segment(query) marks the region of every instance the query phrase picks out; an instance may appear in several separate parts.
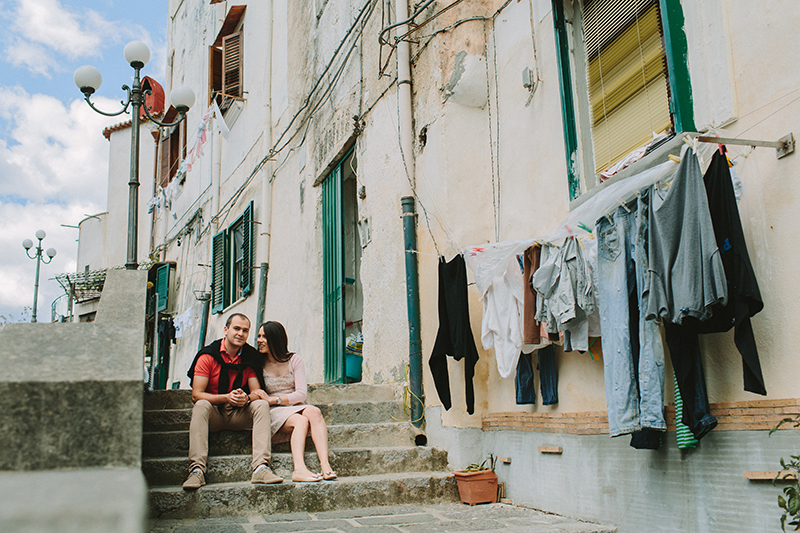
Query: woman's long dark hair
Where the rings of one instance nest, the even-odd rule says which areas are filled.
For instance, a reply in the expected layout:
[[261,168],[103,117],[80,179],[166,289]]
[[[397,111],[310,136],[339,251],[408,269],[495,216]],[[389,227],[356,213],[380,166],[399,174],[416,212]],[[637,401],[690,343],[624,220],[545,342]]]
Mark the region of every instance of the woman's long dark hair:
[[284,327],[281,323],[274,321],[269,321],[262,324],[259,328],[263,330],[269,351],[275,360],[282,363],[288,362],[295,353],[288,351],[288,338]]

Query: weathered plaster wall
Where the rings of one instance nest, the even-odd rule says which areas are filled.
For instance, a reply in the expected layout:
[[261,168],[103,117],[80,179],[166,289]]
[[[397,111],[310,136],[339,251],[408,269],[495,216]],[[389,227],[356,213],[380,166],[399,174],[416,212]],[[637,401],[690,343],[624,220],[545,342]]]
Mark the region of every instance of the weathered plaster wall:
[[[421,54],[414,69],[416,129],[427,128],[427,144],[417,148],[418,194],[431,215],[431,228],[440,250],[448,259],[463,246],[495,241],[495,215],[501,240],[548,235],[568,212],[557,64],[550,2],[511,2],[484,32],[482,21],[468,22],[436,38]],[[686,1],[685,14],[697,127],[719,125],[741,115],[720,134],[774,140],[799,127],[800,111],[794,104],[770,117],[780,106],[791,102],[799,77],[785,62],[791,57],[773,51],[797,49],[787,25],[800,19],[798,7],[791,3],[758,8],[765,27],[753,30],[750,4],[720,1],[700,4]],[[794,251],[779,244],[788,242],[799,166],[793,155],[778,161],[772,149],[760,148],[747,158],[740,156],[738,170],[746,188],[740,208],[751,255],[767,307],[753,320],[770,398],[794,397],[798,366],[783,357],[797,341],[797,333],[789,326],[798,289],[789,283]],[[514,410],[570,412],[605,409],[602,362],[577,353],[558,354],[560,404],[553,407],[515,405],[513,380],[499,378],[493,351],[482,351],[480,344],[481,303],[475,286],[469,286],[471,324],[481,358],[476,371],[476,416],[467,416],[463,402],[463,363],[450,361],[449,368],[455,407],[442,415],[444,425],[480,426],[480,413]],[[741,361],[729,333],[702,338],[711,402],[759,398],[742,390]],[[489,85],[487,103],[481,108],[464,106],[442,96],[457,69],[458,54],[465,52],[488,56]],[[438,327],[436,259],[420,255],[424,356],[427,361]],[[529,106],[525,107],[528,95],[521,82],[521,70],[537,67],[542,80]],[[423,251],[436,254],[422,215],[418,231]],[[425,390],[428,405],[439,404],[430,374],[426,372]],[[499,183],[500,196],[492,197],[492,182]],[[730,147],[733,157],[745,151],[745,147]]]

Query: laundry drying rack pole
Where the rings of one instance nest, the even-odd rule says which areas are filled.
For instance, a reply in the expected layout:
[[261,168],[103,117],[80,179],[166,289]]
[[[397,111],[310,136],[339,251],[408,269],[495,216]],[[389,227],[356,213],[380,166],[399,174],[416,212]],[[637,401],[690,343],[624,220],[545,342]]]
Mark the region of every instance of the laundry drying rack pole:
[[700,142],[750,146],[757,147],[768,147],[776,149],[776,155],[778,159],[782,158],[794,152],[795,148],[795,142],[792,132],[775,141],[765,141],[735,138],[717,137],[697,133],[687,135],[695,138]]

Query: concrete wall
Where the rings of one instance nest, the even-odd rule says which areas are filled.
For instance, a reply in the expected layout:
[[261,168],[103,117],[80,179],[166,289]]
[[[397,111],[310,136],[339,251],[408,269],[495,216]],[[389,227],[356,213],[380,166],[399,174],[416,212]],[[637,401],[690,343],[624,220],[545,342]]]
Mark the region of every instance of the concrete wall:
[[15,324],[0,330],[0,361],[4,369],[0,382],[0,496],[0,525],[7,531],[104,531],[143,532],[146,513],[146,485],[141,470],[144,313],[146,271],[109,271],[96,323],[89,324]]

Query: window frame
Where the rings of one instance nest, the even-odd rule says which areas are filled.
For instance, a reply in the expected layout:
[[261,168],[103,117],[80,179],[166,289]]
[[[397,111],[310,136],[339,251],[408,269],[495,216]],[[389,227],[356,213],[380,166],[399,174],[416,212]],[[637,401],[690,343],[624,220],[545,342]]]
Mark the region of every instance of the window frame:
[[244,100],[244,40],[243,21],[247,5],[235,5],[230,8],[221,28],[209,50],[209,106],[215,99],[224,115],[235,100]]
[[[585,71],[585,50],[578,53],[570,47],[570,30],[566,27],[576,20],[580,23],[581,0],[568,0],[575,12],[568,22],[564,7],[565,0],[551,0],[556,44],[556,55],[560,89],[569,196],[570,201],[574,201],[598,185],[595,172],[587,170],[594,167],[593,151],[588,103],[588,90],[583,72],[572,74],[574,60],[576,72],[582,65]],[[658,0],[660,10],[669,85],[669,108],[676,134],[695,130],[691,84],[687,60],[688,46],[686,36],[683,29],[684,19],[681,0]],[[580,27],[572,29],[582,31]]]
[[[162,188],[166,188],[176,176],[178,170],[185,159],[187,154],[187,131],[186,120],[182,120],[179,124],[170,128],[160,128],[158,152],[159,166],[159,183]],[[178,112],[172,105],[165,115],[164,120],[167,123],[174,122],[177,118]]]
[[[212,314],[220,313],[233,304],[248,297],[253,291],[254,238],[253,225],[253,201],[251,201],[239,217],[226,228],[212,237],[212,273],[211,290]],[[234,234],[240,230],[242,235],[242,249],[241,266],[238,271],[241,275],[237,277],[237,266],[235,258],[235,241]]]

